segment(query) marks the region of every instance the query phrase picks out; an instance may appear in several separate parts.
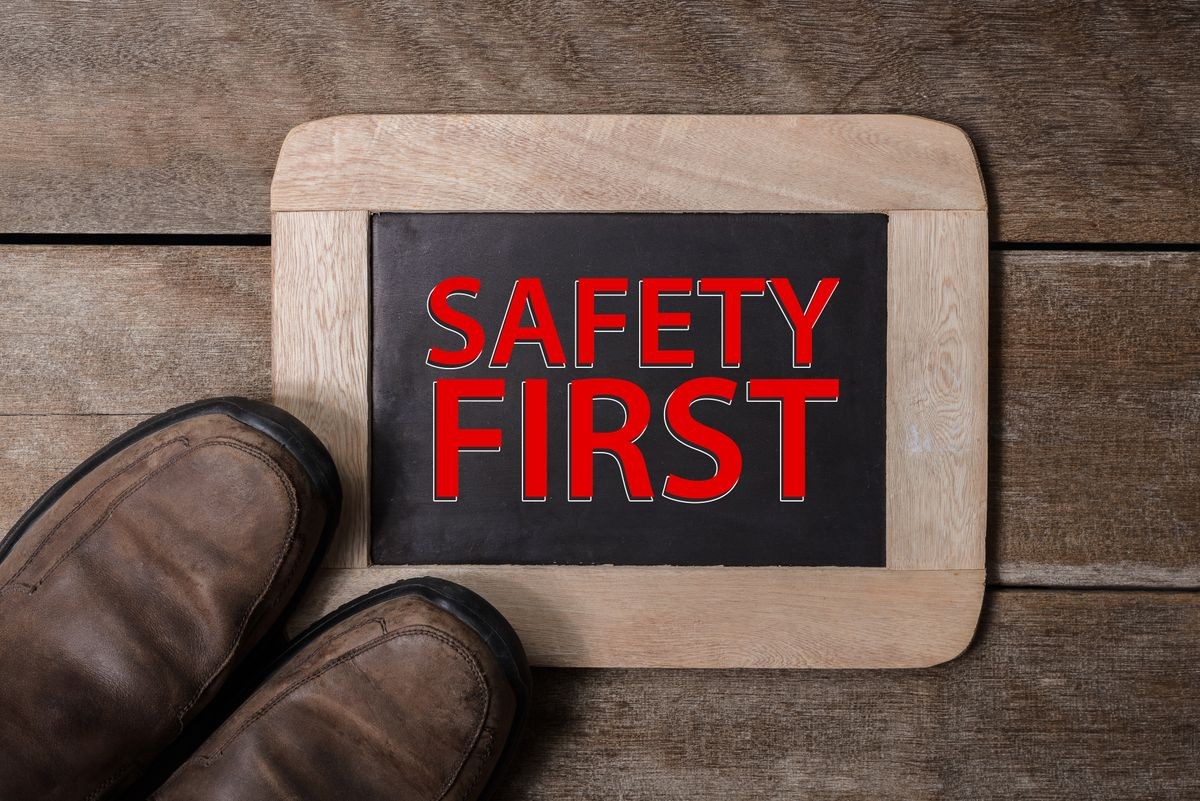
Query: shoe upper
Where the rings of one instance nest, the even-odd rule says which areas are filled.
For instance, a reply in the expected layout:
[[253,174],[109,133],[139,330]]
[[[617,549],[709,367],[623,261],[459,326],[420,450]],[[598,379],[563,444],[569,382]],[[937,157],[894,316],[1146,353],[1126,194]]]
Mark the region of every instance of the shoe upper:
[[220,404],[148,431],[86,469],[35,519],[18,525],[17,538],[0,565],[0,799],[103,799],[128,784],[208,703],[240,661],[280,616],[310,566],[337,502],[278,439],[221,411]]
[[154,801],[219,801],[239,799],[386,800],[434,801],[440,799],[470,800],[479,798],[519,726],[518,695],[499,660],[476,631],[446,609],[416,595],[402,595],[377,602],[323,631],[275,669],[254,692],[153,797]]

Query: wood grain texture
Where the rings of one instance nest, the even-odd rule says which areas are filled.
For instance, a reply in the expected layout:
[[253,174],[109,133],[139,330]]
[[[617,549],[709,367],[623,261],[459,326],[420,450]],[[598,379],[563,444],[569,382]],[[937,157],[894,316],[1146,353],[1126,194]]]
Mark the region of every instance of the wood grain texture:
[[1133,585],[1200,587],[1200,253],[1044,253],[1005,253],[993,262],[991,343],[993,387],[991,396],[992,486],[990,554],[993,579],[1010,583],[1103,585],[1116,575]]
[[29,247],[0,247],[0,413],[151,413],[204,396],[240,394],[262,399],[269,397],[270,331],[270,275],[264,263],[266,249],[172,248],[140,247],[115,250],[104,247]]
[[501,797],[534,801],[565,799],[836,799],[874,801],[1037,798],[1046,801],[1089,799],[1194,799],[1200,795],[1196,756],[1200,749],[1200,643],[1200,595],[1192,593],[1001,591],[989,593],[981,629],[968,653],[951,663],[917,671],[723,671],[539,670],[534,673],[534,708],[526,746]]
[[625,212],[884,211],[896,209],[984,209],[986,204],[973,147],[961,130],[943,123],[909,116],[883,115],[351,115],[318,120],[292,129],[284,142],[272,181],[271,206],[274,211],[332,210],[415,211],[621,211]]
[[432,575],[467,586],[489,599],[515,627],[534,665],[573,667],[858,667],[871,668],[921,667],[950,660],[966,649],[975,631],[984,589],[984,570],[898,570],[871,568],[568,566],[495,565],[455,566],[438,565],[325,570],[320,574],[287,628],[295,634],[327,613],[376,588],[404,579]]
[[326,444],[341,479],[343,501],[341,521],[325,562],[331,566],[361,567],[369,563],[369,382],[369,242],[366,212],[275,213],[274,222],[272,317],[272,401],[304,422]]
[[7,3],[0,33],[0,110],[7,138],[0,152],[0,231],[69,231],[267,232],[270,176],[285,133],[300,122],[353,112],[748,113],[910,113],[959,125],[977,142],[992,197],[994,239],[1023,241],[1196,241],[1200,223],[1200,81],[1200,10],[1188,0],[979,4],[951,2],[764,2],[709,0],[667,6],[647,0],[619,3],[505,0],[479,5],[391,0],[370,4],[209,0],[192,4],[142,3],[117,10],[85,4]]
[[[991,340],[988,570],[990,582],[1023,584],[1200,586],[1200,478],[1194,464],[1200,441],[1200,253],[1001,252],[991,256]],[[0,530],[5,529],[54,478],[89,454],[104,432],[118,433],[111,417],[77,415],[97,411],[145,415],[211,392],[243,392],[260,398],[269,396],[270,255],[267,248],[207,248],[188,255],[181,270],[176,248],[56,248],[4,247],[0,249],[0,325],[5,326],[0,371]],[[228,291],[196,317],[190,290],[197,275],[235,276],[253,290]],[[106,327],[113,310],[130,303],[142,309],[137,338]],[[58,344],[64,328],[91,331],[86,358]],[[170,352],[175,378],[164,381],[143,366]],[[99,404],[90,395],[95,387],[106,388]],[[22,271],[32,271],[37,280],[21,280]],[[231,341],[221,332],[243,331]],[[31,409],[48,416],[21,416]],[[199,328],[178,325],[191,318]]]
[[914,570],[982,567],[985,556],[987,481],[987,225],[985,212],[944,212],[912,211],[891,213],[888,228],[887,338],[887,567]]

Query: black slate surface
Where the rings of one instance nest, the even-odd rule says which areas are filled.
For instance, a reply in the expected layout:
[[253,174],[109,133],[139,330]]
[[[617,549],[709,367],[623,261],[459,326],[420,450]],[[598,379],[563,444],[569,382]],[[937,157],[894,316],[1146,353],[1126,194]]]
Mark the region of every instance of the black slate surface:
[[[377,564],[605,564],[881,566],[885,565],[884,456],[887,217],[881,214],[382,214],[372,217],[372,558]],[[790,326],[770,295],[744,298],[744,363],[734,370],[720,366],[721,302],[709,297],[664,298],[661,306],[693,313],[689,331],[662,333],[663,347],[695,349],[694,369],[638,369],[636,281],[639,277],[786,276],[804,303],[821,277],[836,276],[841,282],[815,328],[812,368],[793,368]],[[597,453],[595,498],[590,502],[566,501],[567,381],[603,376],[623,377],[640,385],[651,398],[651,425],[637,443],[644,450],[656,498],[647,504],[627,501],[615,459]],[[685,379],[715,375],[740,382],[732,404],[698,403],[692,408],[696,419],[732,436],[745,459],[742,478],[728,496],[706,504],[683,504],[660,496],[667,471],[698,480],[713,474],[713,459],[678,442],[665,428],[661,409],[669,393]],[[501,378],[507,382],[504,402],[462,404],[462,426],[501,428],[504,442],[500,452],[461,454],[461,494],[456,502],[432,501],[432,384],[436,379]],[[807,404],[807,498],[801,503],[779,501],[779,405],[745,401],[747,378],[839,378],[839,401]],[[518,277],[540,278],[570,363],[564,368],[547,368],[537,345],[516,345],[511,365],[500,370],[487,365],[514,283]],[[452,306],[479,319],[487,335],[482,358],[457,370],[435,369],[425,363],[429,347],[460,348],[463,339],[432,321],[426,305],[430,291],[442,278],[466,275],[481,279],[478,298],[456,297]],[[629,296],[602,299],[602,310],[628,313],[626,332],[597,334],[597,364],[589,370],[573,367],[574,281],[585,276],[629,277]],[[521,386],[530,377],[549,380],[549,499],[540,503],[521,502]],[[597,428],[623,423],[617,404],[597,402]]]

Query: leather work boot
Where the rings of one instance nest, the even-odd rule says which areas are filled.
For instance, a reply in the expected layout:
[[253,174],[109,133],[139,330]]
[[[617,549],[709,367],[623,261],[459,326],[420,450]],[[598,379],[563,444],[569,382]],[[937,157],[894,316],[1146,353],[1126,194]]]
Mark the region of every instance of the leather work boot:
[[465,588],[436,578],[403,581],[359,598],[315,624],[288,649],[244,703],[152,797],[152,801],[228,801],[282,799],[380,801],[449,799],[467,801],[490,797],[512,755],[528,708],[529,672],[521,645],[514,631],[493,607]]
[[235,667],[280,618],[313,566],[339,515],[340,489],[335,469],[323,446],[297,419],[267,404],[230,398],[204,401],[173,410],[146,421],[95,454],[38,500],[0,543],[0,798],[4,801],[96,801],[114,796],[185,730],[226,681]]

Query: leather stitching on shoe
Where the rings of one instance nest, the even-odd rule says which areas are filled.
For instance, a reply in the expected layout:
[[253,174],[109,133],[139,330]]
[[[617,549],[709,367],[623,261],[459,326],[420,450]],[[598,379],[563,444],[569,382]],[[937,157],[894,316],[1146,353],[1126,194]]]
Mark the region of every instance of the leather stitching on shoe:
[[295,541],[299,516],[296,492],[289,479],[266,453],[240,442],[221,438],[213,440],[213,444],[220,444],[240,450],[263,462],[275,475],[288,496],[290,514],[287,537],[282,542],[266,582],[254,600],[247,608],[238,625],[238,632],[229,650],[213,672],[178,713],[181,721],[191,708],[204,693],[215,679],[228,665],[240,645],[245,634],[250,618],[259,607],[266,595],[279,578],[279,569],[293,545]]
[[461,754],[459,762],[436,798],[443,799],[460,775],[465,765],[484,732],[491,698],[486,679],[476,659],[459,640],[436,629],[423,625],[414,625],[405,627],[376,638],[344,654],[317,670],[291,683],[260,708],[233,732],[212,752],[198,757],[205,766],[211,766],[237,738],[298,689],[333,669],[385,643],[403,636],[427,636],[448,645],[468,666],[484,701],[475,726],[475,733]]
[[[19,569],[0,588],[0,593],[5,590],[19,578],[61,528],[89,501],[98,493],[113,481],[122,476],[158,452],[174,444],[182,442],[186,448],[189,442],[187,437],[176,437],[148,451],[140,456],[124,468],[105,479],[82,499],[56,523],[50,531],[45,534]],[[27,588],[34,586],[21,582]]]
[[[50,572],[106,521],[120,504],[155,476],[188,455],[197,453],[202,447],[219,446],[230,447],[245,453],[265,464],[277,478],[288,496],[290,511],[288,534],[281,546],[270,572],[270,576],[255,599],[247,608],[238,625],[238,632],[230,648],[219,664],[185,705],[176,712],[181,726],[186,715],[215,679],[227,666],[244,637],[249,619],[278,577],[278,570],[294,542],[298,519],[298,508],[295,490],[288,478],[266,453],[236,440],[219,437],[199,443],[194,447],[176,456],[145,477],[115,500],[101,520],[95,524],[64,554],[51,567],[34,588],[46,580]],[[87,801],[96,801],[128,773],[128,767],[114,773],[88,796]]]
[[487,738],[487,742],[481,753],[470,783],[465,789],[462,795],[463,798],[471,798],[473,790],[478,784],[483,774],[484,768],[488,763],[495,744],[495,738],[494,731],[490,728],[485,728],[481,736]]

